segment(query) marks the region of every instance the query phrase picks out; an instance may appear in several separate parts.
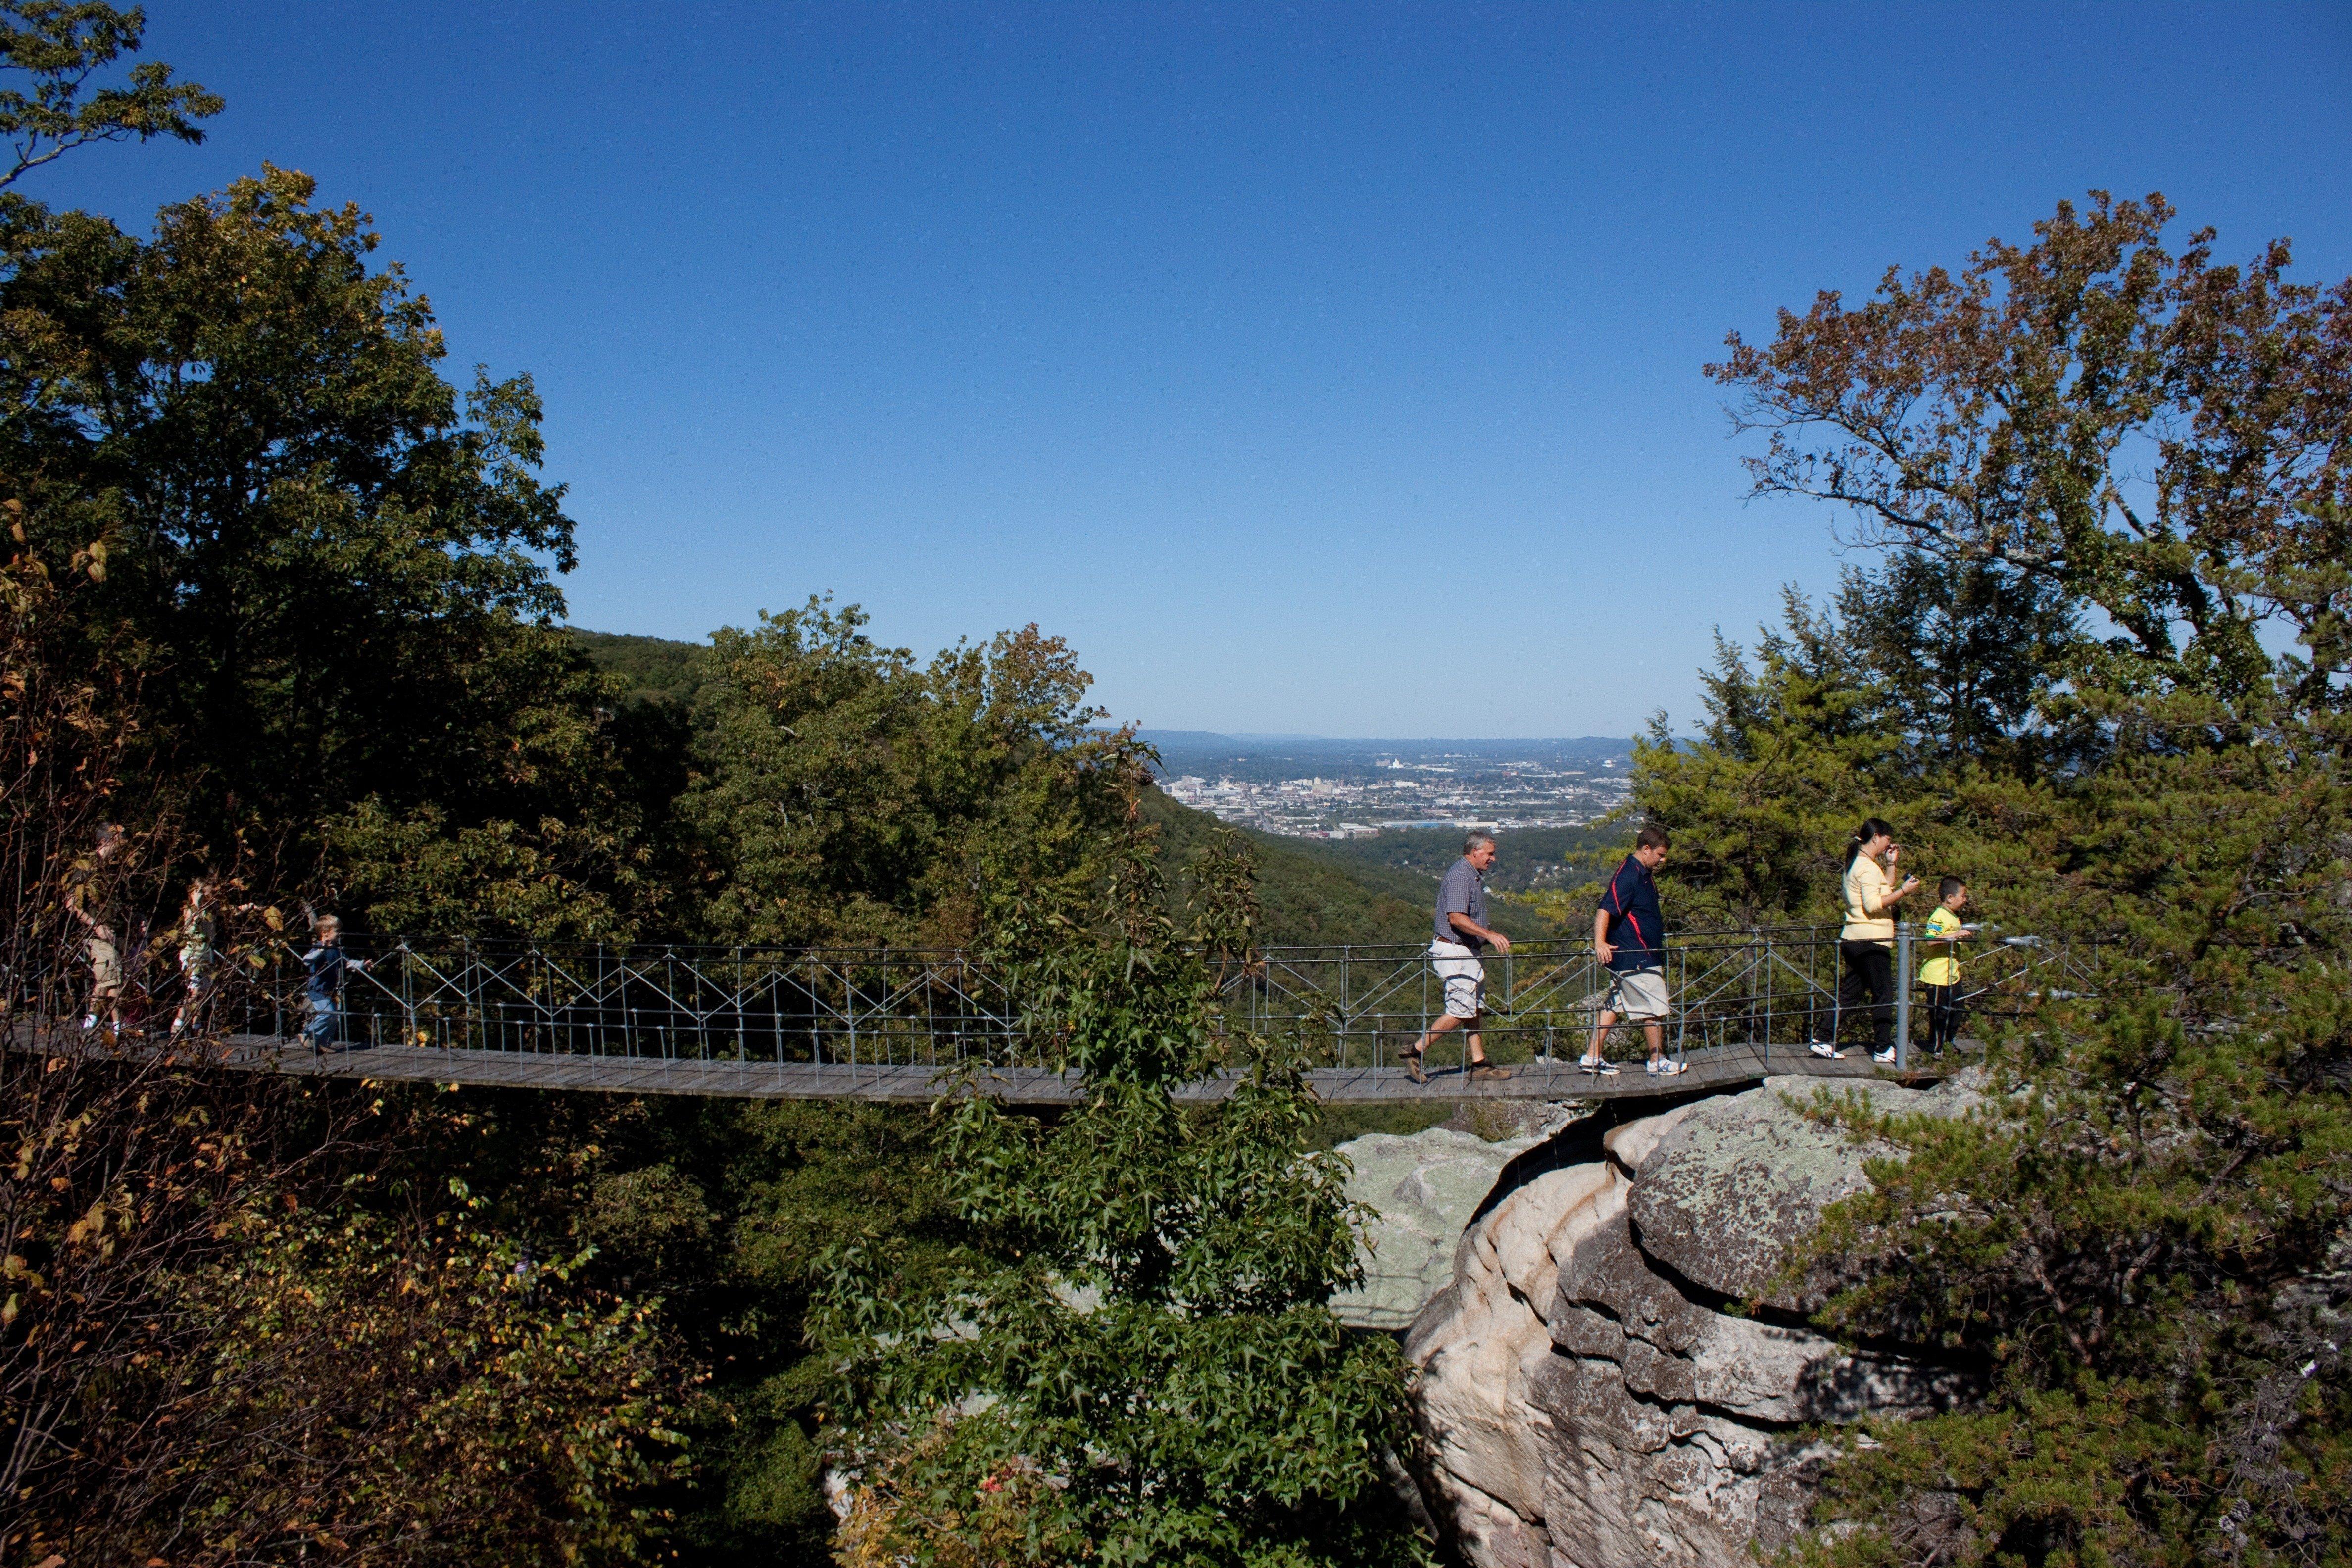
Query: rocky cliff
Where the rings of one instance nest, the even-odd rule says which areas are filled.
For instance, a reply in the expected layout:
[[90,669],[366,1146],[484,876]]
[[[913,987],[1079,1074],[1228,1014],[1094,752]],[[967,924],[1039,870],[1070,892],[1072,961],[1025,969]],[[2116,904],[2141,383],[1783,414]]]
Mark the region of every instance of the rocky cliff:
[[[1406,1351],[1423,1372],[1419,1399],[1435,1464],[1428,1482],[1467,1560],[1482,1568],[1709,1568],[1749,1561],[1749,1543],[1773,1548],[1801,1528],[1824,1452],[1801,1436],[1807,1425],[1931,1408],[1963,1393],[1956,1374],[1885,1350],[1850,1352],[1801,1325],[1832,1281],[1777,1281],[1790,1247],[1811,1229],[1826,1205],[1862,1188],[1864,1150],[1802,1116],[1788,1100],[1811,1099],[1820,1080],[1790,1078],[1604,1127],[1596,1117],[1517,1157],[1459,1238],[1448,1280],[1414,1319]],[[1975,1098],[1957,1084],[1922,1092],[1870,1083],[1861,1089],[1890,1109],[1956,1114]],[[1755,1317],[1724,1310],[1760,1293]]]

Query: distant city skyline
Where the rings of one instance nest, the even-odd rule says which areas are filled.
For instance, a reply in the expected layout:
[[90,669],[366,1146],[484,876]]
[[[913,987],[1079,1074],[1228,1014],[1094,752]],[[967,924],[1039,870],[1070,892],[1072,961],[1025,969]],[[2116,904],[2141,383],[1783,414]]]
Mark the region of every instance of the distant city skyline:
[[1373,838],[1395,831],[1445,826],[1504,830],[1583,826],[1622,805],[1630,774],[1623,743],[1591,737],[1569,741],[1464,740],[1362,742],[1287,737],[1261,749],[1163,746],[1160,787],[1171,799],[1228,821],[1289,837],[1326,839]]
[[1454,743],[1470,745],[1500,746],[1517,743],[1539,744],[1620,742],[1627,737],[1590,735],[1526,736],[1409,736],[1403,735],[1345,736],[1287,732],[1268,733],[1239,731],[1171,731],[1149,725],[1138,727],[1139,737],[1158,745],[1174,737],[1213,737],[1247,746],[1310,743],[1341,745],[1352,748],[1371,748],[1389,743],[1425,746]]
[[23,195],[100,210],[144,233],[156,208],[274,163],[316,175],[320,202],[365,208],[443,323],[451,380],[531,372],[547,402],[548,477],[570,484],[582,565],[563,582],[575,625],[693,639],[825,592],[868,607],[877,638],[922,652],[1033,622],[1070,640],[1111,714],[1160,727],[1345,735],[1633,735],[1660,708],[1688,727],[1716,628],[1746,642],[1790,581],[1825,595],[1841,566],[1824,510],[1743,501],[1742,454],[1699,367],[1828,288],[1861,299],[1888,265],[1957,267],[1990,235],[2020,239],[2063,198],[2161,190],[2233,260],[2290,235],[2300,280],[2352,272],[2352,8],[2337,4],[1739,7],[711,5],[329,6],[278,0],[151,0],[148,53],[227,98],[206,146],[100,146],[27,176]]

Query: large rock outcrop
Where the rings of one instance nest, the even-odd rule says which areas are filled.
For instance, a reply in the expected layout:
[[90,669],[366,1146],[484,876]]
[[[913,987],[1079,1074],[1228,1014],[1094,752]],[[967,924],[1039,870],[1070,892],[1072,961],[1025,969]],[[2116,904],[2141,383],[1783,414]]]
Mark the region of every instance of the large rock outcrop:
[[[1708,1568],[1748,1561],[1750,1542],[1773,1547],[1800,1529],[1823,1454],[1799,1436],[1803,1425],[1929,1409],[1961,1393],[1954,1374],[1891,1352],[1850,1352],[1800,1323],[1832,1283],[1815,1277],[1784,1288],[1775,1276],[1828,1204],[1862,1188],[1864,1150],[1798,1113],[1785,1097],[1811,1098],[1820,1080],[1797,1079],[1695,1102],[1607,1128],[1580,1123],[1547,1145],[1550,1168],[1492,1194],[1455,1249],[1452,1279],[1415,1320],[1406,1352],[1422,1369],[1421,1411],[1435,1459],[1432,1485],[1468,1560],[1483,1568]],[[1956,1086],[1923,1092],[1872,1083],[1861,1088],[1888,1108],[1951,1114],[1974,1098]],[[1720,1309],[1761,1292],[1764,1311],[1751,1318]]]

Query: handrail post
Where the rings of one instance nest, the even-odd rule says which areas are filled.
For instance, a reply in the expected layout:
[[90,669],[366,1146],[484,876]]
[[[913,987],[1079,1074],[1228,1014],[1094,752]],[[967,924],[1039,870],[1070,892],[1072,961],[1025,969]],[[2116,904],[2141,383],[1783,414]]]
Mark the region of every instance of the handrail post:
[[1897,1071],[1908,1070],[1913,963],[1913,937],[1911,921],[1898,920],[1896,926],[1895,1044]]
[[[1510,1021],[1511,1026],[1515,1033],[1517,1026],[1514,962],[1512,954],[1506,952],[1503,956],[1505,972],[1504,982],[1504,998],[1507,1010],[1506,1016]],[[1465,1058],[1465,1070],[1468,1064]]]
[[1343,1068],[1347,1066],[1347,1033],[1352,1003],[1350,987],[1352,944],[1341,944],[1339,1028],[1338,1033],[1338,1066]]
[[[1421,1016],[1420,1032],[1416,1043],[1428,1040],[1430,1026],[1430,988],[1429,984],[1431,966],[1425,963],[1421,965]],[[1465,1059],[1466,1064],[1466,1042],[1465,1047]],[[1425,1068],[1426,1059],[1424,1055],[1423,1065]]]

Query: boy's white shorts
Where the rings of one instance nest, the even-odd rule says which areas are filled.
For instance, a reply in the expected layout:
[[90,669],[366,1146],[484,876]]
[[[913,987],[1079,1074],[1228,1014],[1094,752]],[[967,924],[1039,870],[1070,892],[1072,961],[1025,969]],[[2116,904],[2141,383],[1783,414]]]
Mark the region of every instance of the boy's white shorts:
[[1639,1021],[1664,1017],[1672,1011],[1663,968],[1649,968],[1635,971],[1614,973],[1606,1007],[1623,1019]]

